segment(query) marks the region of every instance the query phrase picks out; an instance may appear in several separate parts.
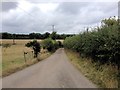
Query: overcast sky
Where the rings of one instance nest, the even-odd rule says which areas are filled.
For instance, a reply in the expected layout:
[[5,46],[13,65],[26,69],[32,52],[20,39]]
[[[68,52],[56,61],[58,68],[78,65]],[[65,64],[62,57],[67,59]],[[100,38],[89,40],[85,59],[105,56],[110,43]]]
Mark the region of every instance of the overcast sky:
[[47,2],[42,3],[37,2],[33,2],[32,0],[27,1],[27,0],[20,0],[16,2],[2,2],[2,11],[1,10],[2,14],[2,32],[17,33],[30,33],[34,32],[39,33],[52,32],[52,25],[55,25],[55,30],[56,32],[61,34],[64,33],[69,33],[67,34],[74,33],[72,34],[83,32],[85,27],[93,27],[100,25],[100,21],[105,18],[109,18],[111,16],[118,16],[118,3],[116,2],[56,2],[50,3],[52,2],[47,3]]

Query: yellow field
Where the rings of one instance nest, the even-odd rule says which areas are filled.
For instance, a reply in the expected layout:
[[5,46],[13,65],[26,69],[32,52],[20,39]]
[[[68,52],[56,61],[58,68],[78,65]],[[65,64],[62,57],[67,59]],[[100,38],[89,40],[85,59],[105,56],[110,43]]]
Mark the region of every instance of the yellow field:
[[[15,42],[18,46],[18,44],[20,45],[24,45],[28,42],[33,40],[31,39],[24,39],[26,40],[22,39],[18,39],[18,41],[16,38]],[[13,44],[13,40],[11,39],[3,39],[5,40],[0,40],[3,44],[6,43]],[[39,42],[42,40],[39,40],[41,39],[37,40]]]
[[[19,40],[15,40],[15,42],[18,46],[18,44],[20,45],[24,45],[28,42],[33,40],[31,39],[24,39],[26,40],[22,39],[17,39]],[[6,43],[13,44],[13,40],[11,39],[3,39],[5,40],[0,40],[3,44]],[[36,41],[40,42],[43,40],[39,39]],[[58,40],[55,41],[59,41],[63,42],[63,40],[60,39]]]
[[[0,66],[2,66],[2,76],[5,76],[17,71],[21,69],[25,68],[25,67],[35,63],[38,62],[37,60],[33,58],[33,54],[32,51],[31,53],[32,49],[25,47],[25,44],[28,42],[33,40],[15,40],[15,43],[17,44],[13,45],[9,46],[11,47],[5,48],[0,47],[0,48],[2,51],[2,64],[0,61]],[[41,53],[39,57],[40,60],[44,59],[50,55],[51,54],[45,51],[46,50],[41,50]],[[2,43],[4,44],[8,43],[11,44],[14,42],[11,40],[2,40]],[[24,52],[28,52],[29,53],[25,55],[25,57],[24,59]],[[25,59],[26,58],[27,63],[26,61],[25,63]],[[39,42],[42,40],[38,40]]]

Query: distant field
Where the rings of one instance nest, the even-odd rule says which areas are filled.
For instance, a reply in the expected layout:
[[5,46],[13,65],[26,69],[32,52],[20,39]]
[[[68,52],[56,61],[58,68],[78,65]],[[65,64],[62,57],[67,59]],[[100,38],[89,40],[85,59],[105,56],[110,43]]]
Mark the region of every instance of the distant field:
[[[15,43],[17,44],[13,45],[9,46],[11,47],[5,48],[0,47],[0,48],[2,51],[2,56],[1,54],[2,58],[2,62],[0,62],[0,66],[2,66],[2,75],[5,76],[17,71],[18,70],[22,69],[27,66],[28,66],[37,62],[37,60],[33,58],[33,54],[32,51],[31,53],[32,49],[25,47],[25,44],[30,41],[33,41],[29,39],[30,40],[15,40]],[[41,53],[38,58],[41,60],[46,58],[46,57],[50,56],[50,53],[42,49],[41,52]],[[9,39],[10,40],[6,39],[5,40],[1,40],[3,44],[12,44],[13,42],[13,40]],[[28,52],[29,53],[25,55],[27,61],[25,64],[24,53],[24,52]],[[40,42],[41,42],[41,40],[37,40]]]
[[[15,43],[21,45],[23,45],[30,41],[34,40],[32,39],[15,39]],[[2,39],[4,40],[0,40],[3,44],[6,43],[12,44],[13,42],[13,40],[11,39]],[[40,42],[41,41],[43,40],[36,40]]]
[[[16,44],[23,45],[30,41],[34,40],[32,39],[16,39],[15,42]],[[11,39],[5,39],[1,40],[0,38],[0,40],[3,44],[6,43],[12,44],[13,42],[13,40]],[[43,41],[41,39],[37,39],[38,43],[39,42]],[[61,39],[55,41],[59,41],[63,42],[63,40]]]

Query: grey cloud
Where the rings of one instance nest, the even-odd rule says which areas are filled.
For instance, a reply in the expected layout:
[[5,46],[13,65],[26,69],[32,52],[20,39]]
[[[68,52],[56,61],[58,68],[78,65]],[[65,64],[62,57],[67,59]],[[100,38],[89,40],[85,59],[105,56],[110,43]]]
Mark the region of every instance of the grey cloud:
[[70,14],[78,14],[81,8],[84,7],[90,3],[82,2],[63,2],[63,4],[62,2],[56,10],[57,11],[61,13]]
[[113,2],[103,3],[102,1],[101,4],[100,2],[101,6],[104,10],[103,9],[104,13],[109,12],[116,10],[117,10],[118,6],[117,3]]
[[18,3],[16,2],[2,2],[2,11],[9,11],[11,9],[15,9],[16,8]]
[[118,4],[118,15],[120,19],[120,1]]
[[[116,7],[117,3],[113,5],[114,4],[108,3],[96,3],[82,2],[76,3],[71,2],[67,3],[59,3],[59,5],[56,10],[48,13],[43,13],[39,8],[35,6],[35,2],[34,4],[30,10],[26,12],[23,11],[23,12],[16,13],[14,9],[14,14],[10,15],[8,19],[3,19],[3,30],[5,31],[17,33],[27,33],[36,32],[43,33],[47,31],[51,32],[52,30],[51,25],[55,24],[55,30],[59,33],[78,33],[82,31],[83,31],[84,27],[90,26],[94,26],[98,23],[104,18],[106,18],[112,16],[117,15]],[[5,14],[9,14],[9,12],[7,13],[3,13]],[[28,15],[29,14],[31,15]]]
[[[71,21],[71,23],[86,24],[93,24],[99,22],[100,22],[101,19],[105,17],[109,17],[109,15],[115,15],[113,14],[117,15],[113,12],[115,12],[117,11],[113,10],[115,11],[112,10],[115,9],[115,4],[113,5],[110,3],[98,3],[82,2],[71,2],[67,3],[61,3],[56,10],[57,14],[59,14],[60,14],[60,15],[57,16],[60,16],[61,15],[62,12],[62,16],[63,15],[65,16],[61,18],[64,18],[63,21],[67,22],[68,20],[69,24]],[[60,17],[58,17],[60,18],[62,17]],[[109,14],[106,14],[107,13]],[[71,18],[68,18],[69,17]],[[70,19],[72,20],[69,20]]]

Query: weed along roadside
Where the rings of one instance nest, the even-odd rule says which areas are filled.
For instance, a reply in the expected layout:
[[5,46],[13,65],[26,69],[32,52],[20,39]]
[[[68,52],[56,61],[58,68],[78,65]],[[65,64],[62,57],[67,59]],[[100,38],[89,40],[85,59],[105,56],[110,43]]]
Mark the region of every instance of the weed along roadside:
[[[14,40],[17,42],[13,45],[11,44],[12,40],[8,42],[6,41],[8,40],[1,40],[3,41],[2,45],[1,49],[2,47],[2,64],[1,62],[2,68],[2,76],[4,77],[9,75],[13,73],[23,69],[38,62],[47,58],[52,54],[59,48],[59,44],[58,41],[57,41],[50,39],[50,42],[53,42],[49,45],[45,40],[32,40],[34,41],[30,40]],[[47,49],[51,49],[50,51]],[[45,44],[46,42],[46,46]],[[54,48],[55,47],[57,48]]]
[[118,88],[118,79],[117,77],[118,71],[117,67],[113,67],[112,65],[108,64],[100,65],[100,63],[96,62],[93,63],[92,59],[88,58],[82,58],[79,54],[79,53],[71,51],[72,50],[65,49],[65,51],[70,60],[71,63],[77,68],[78,68],[79,71],[82,72],[85,77],[86,77],[100,88]]
[[64,46],[68,55],[68,56],[71,60],[72,63],[79,68],[79,70],[83,72],[85,76],[92,80],[95,83],[99,86],[103,88],[118,88],[119,80],[120,80],[118,66],[120,62],[118,58],[119,58],[120,54],[120,33],[118,29],[119,25],[118,24],[118,19],[112,18],[108,18],[110,19],[106,19],[102,20],[103,25],[92,31],[88,31],[88,28],[87,31],[71,37],[67,37],[64,41]]

